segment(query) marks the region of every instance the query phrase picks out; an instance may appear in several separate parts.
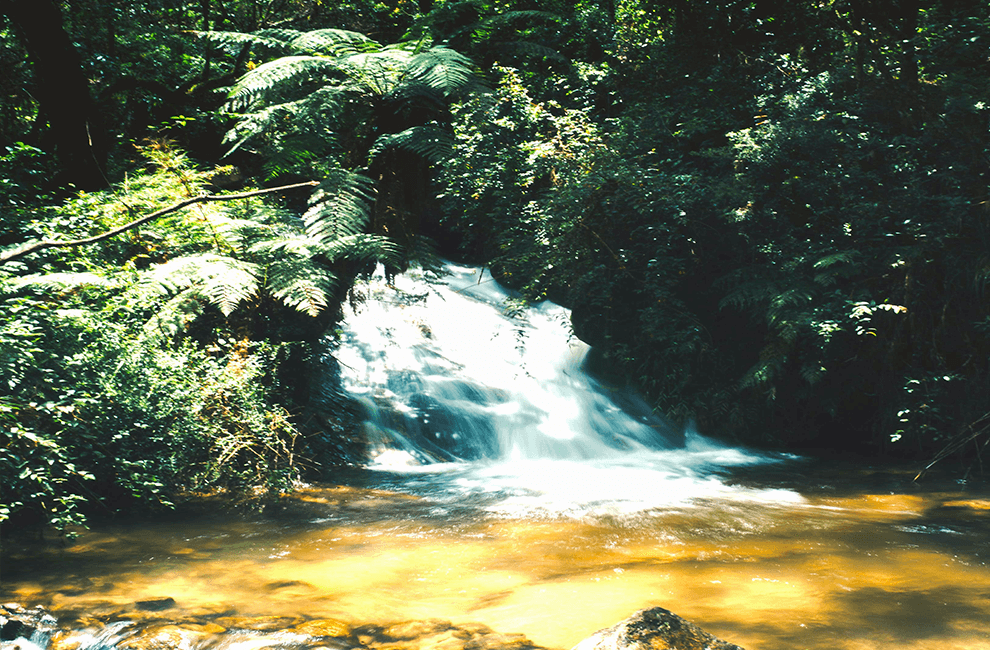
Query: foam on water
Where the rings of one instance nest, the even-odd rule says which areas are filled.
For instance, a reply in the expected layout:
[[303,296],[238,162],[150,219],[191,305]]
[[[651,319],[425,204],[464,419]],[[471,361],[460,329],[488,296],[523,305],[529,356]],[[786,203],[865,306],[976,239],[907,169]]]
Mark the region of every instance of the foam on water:
[[722,478],[729,468],[780,460],[747,450],[723,446],[692,431],[681,431],[653,412],[631,392],[602,385],[582,369],[589,347],[570,335],[568,310],[547,301],[521,310],[513,295],[477,268],[449,264],[441,281],[410,272],[389,283],[380,274],[364,287],[365,300],[347,315],[335,355],[340,363],[343,387],[365,405],[370,469],[409,476],[402,488],[442,500],[473,500],[490,511],[511,516],[605,514],[624,514],[659,508],[687,507],[708,499],[796,503],[801,498],[793,492],[732,486]]

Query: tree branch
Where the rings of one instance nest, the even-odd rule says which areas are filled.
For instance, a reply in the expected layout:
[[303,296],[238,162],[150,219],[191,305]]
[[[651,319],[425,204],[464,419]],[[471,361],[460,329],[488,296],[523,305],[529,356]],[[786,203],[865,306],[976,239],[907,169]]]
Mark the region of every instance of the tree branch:
[[242,199],[272,193],[304,187],[311,187],[319,185],[319,181],[309,181],[300,183],[234,194],[222,195],[204,194],[184,200],[150,214],[108,231],[91,237],[73,240],[36,240],[27,242],[4,251],[0,252],[0,265],[19,258],[33,252],[50,248],[74,247],[87,245],[105,240],[166,215],[177,211],[195,203],[226,201]]

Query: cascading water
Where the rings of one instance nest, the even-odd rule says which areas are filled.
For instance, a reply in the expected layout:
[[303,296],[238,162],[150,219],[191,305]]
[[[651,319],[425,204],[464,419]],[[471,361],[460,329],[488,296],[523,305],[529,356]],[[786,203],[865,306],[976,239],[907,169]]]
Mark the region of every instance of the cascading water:
[[730,487],[717,478],[726,467],[772,461],[769,457],[721,446],[694,433],[678,431],[628,391],[606,387],[583,371],[588,346],[569,335],[568,310],[548,302],[518,309],[515,295],[499,286],[486,271],[448,263],[444,277],[430,280],[421,273],[404,274],[389,284],[380,274],[365,286],[366,296],[345,319],[336,353],[344,389],[365,405],[371,468],[401,477],[392,487],[426,493],[435,499],[483,499],[488,509],[517,515],[639,511],[651,508],[687,504],[706,497],[784,500],[799,498],[788,492]]

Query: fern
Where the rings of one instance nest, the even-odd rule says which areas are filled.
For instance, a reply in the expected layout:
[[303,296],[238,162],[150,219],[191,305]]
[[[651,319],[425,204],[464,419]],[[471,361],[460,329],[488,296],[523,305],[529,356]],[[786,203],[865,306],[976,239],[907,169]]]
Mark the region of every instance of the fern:
[[409,61],[407,73],[411,81],[424,84],[428,88],[441,93],[448,98],[469,87],[473,82],[474,78],[471,60],[456,51],[442,46],[437,46],[423,52],[413,55]]
[[10,289],[35,288],[46,290],[53,290],[61,292],[69,291],[84,287],[94,287],[112,288],[118,286],[118,282],[110,278],[90,272],[53,272],[55,273],[34,274],[12,278],[9,283]]
[[310,199],[309,207],[302,217],[307,235],[325,242],[331,241],[361,232],[369,221],[372,198],[374,194],[374,185],[371,180],[357,173],[338,170],[327,175]]
[[386,134],[378,138],[369,152],[369,163],[389,149],[402,149],[416,154],[432,163],[439,163],[447,159],[453,150],[454,142],[454,136],[450,131],[435,125],[424,125],[411,127],[401,132],[393,134]]
[[255,264],[211,253],[180,257],[152,268],[143,275],[138,285],[139,291],[149,296],[165,296],[192,289],[220,310],[225,316],[229,316],[240,304],[257,295],[259,286],[258,279],[259,266]]
[[251,107],[269,99],[277,92],[284,93],[293,87],[301,86],[304,82],[319,79],[326,80],[334,74],[341,71],[340,64],[333,59],[319,56],[298,55],[282,57],[261,65],[242,76],[228,94],[227,110],[237,111]]
[[287,306],[314,317],[319,315],[327,307],[329,298],[336,286],[336,276],[327,269],[318,267],[307,258],[284,257],[278,260],[269,267],[266,287],[272,296]]

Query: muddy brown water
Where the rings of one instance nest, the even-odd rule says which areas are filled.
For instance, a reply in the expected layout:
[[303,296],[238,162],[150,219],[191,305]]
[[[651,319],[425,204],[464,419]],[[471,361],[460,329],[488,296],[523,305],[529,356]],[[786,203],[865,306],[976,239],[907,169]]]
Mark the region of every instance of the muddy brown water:
[[913,484],[909,473],[819,462],[735,471],[728,484],[792,489],[802,498],[781,504],[712,499],[629,515],[516,518],[492,514],[472,503],[443,503],[404,491],[399,481],[383,489],[365,475],[355,474],[346,485],[309,486],[257,514],[216,507],[150,521],[102,523],[67,545],[29,543],[15,535],[5,535],[0,590],[3,600],[50,607],[62,619],[116,620],[134,614],[137,602],[173,598],[176,605],[163,615],[206,623],[224,616],[282,616],[293,620],[333,618],[355,625],[434,619],[484,624],[501,633],[524,634],[533,644],[563,649],[642,608],[660,605],[749,650],[950,650],[990,648],[990,490],[945,479]]

